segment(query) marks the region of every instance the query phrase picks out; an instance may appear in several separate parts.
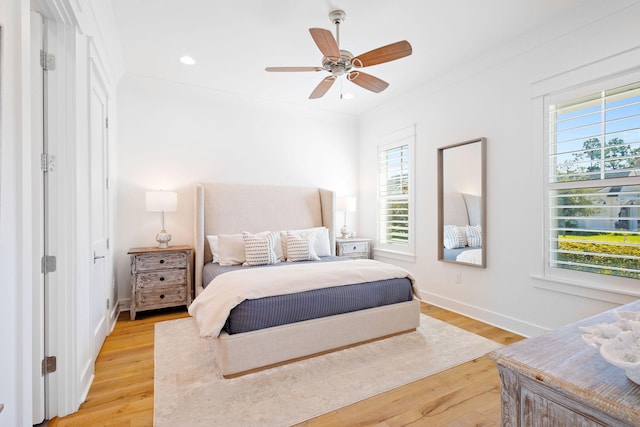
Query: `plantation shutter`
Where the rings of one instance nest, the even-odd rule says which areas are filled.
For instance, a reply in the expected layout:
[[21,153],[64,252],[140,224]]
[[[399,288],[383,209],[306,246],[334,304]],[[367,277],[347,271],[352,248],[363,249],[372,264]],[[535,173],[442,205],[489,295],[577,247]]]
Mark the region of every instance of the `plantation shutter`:
[[409,144],[405,144],[379,150],[379,159],[378,163],[379,175],[378,197],[379,203],[379,222],[380,226],[379,239],[381,243],[407,246],[409,242],[409,159]]
[[560,268],[640,279],[640,82],[549,106],[549,196],[548,200],[549,240],[548,255],[550,267]]

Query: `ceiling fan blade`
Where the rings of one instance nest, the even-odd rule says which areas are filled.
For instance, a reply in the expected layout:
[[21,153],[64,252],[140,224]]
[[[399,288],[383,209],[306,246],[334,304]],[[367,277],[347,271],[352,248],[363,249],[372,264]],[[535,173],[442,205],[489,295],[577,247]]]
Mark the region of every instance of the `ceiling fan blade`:
[[412,54],[412,48],[409,42],[404,40],[375,49],[353,58],[352,63],[355,67],[361,68],[388,62],[408,56]]
[[388,83],[376,77],[366,73],[359,71],[352,71],[347,75],[347,79],[367,90],[377,93],[384,91],[389,85]]
[[335,61],[337,61],[341,58],[341,54],[337,43],[331,31],[325,29],[319,28],[310,28],[309,30],[314,41],[324,56]]
[[316,99],[321,97],[328,91],[335,81],[335,77],[329,76],[322,80],[314,90],[309,97],[309,99]]
[[310,66],[308,67],[266,67],[265,70],[269,72],[297,72],[318,71],[323,71],[323,67],[316,67]]

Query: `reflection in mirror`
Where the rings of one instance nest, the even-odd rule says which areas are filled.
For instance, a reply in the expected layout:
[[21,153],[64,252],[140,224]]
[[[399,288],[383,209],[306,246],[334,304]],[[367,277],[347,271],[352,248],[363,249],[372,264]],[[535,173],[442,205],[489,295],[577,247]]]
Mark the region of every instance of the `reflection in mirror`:
[[454,262],[480,267],[486,267],[486,204],[485,156],[486,148],[486,138],[480,138],[444,147],[438,149],[438,259],[443,261]]

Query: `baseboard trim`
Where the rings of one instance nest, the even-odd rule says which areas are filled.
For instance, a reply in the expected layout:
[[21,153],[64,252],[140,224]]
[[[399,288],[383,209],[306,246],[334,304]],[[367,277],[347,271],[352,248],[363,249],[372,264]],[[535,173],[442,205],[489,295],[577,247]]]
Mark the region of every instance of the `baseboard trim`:
[[425,302],[448,310],[474,319],[525,337],[537,336],[548,331],[549,329],[536,325],[508,316],[455,300],[435,294],[421,290],[420,295],[421,299]]

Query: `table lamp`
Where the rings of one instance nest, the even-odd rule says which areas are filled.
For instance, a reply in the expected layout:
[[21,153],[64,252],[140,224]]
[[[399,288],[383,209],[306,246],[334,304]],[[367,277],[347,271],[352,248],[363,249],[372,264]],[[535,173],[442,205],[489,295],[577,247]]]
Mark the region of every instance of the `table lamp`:
[[348,196],[339,196],[336,200],[336,210],[339,211],[344,212],[344,224],[340,231],[343,238],[348,238],[352,235],[347,225],[347,213],[356,211],[356,198]]
[[164,220],[164,213],[176,211],[177,207],[177,192],[159,191],[150,191],[145,193],[145,201],[146,211],[153,212],[161,212],[161,231],[156,235],[156,239],[159,243],[158,248],[168,248],[168,243],[171,239],[171,235],[166,232]]

